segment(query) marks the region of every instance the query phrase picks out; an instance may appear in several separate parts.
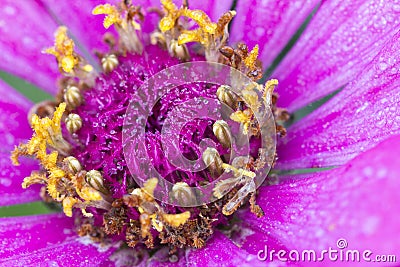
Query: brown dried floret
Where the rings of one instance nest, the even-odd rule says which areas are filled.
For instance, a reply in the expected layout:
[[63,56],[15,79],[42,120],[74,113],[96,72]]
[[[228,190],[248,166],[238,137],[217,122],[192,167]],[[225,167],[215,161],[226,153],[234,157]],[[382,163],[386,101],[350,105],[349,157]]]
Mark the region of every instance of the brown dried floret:
[[77,232],[79,236],[88,236],[92,239],[91,240],[97,243],[103,243],[105,240],[106,234],[101,227],[97,227],[93,225],[93,221],[86,221],[78,228]]
[[186,246],[197,248],[201,248],[205,245],[205,241],[213,234],[213,230],[212,225],[213,220],[201,215],[196,218],[197,219],[189,220],[182,226],[176,228],[167,226],[164,231],[160,233],[159,237],[162,244],[168,244],[173,247],[182,248]]
[[139,243],[141,239],[141,235],[140,222],[135,220],[130,220],[130,222],[127,226],[126,231],[126,241],[128,246],[130,247],[134,247]]
[[112,204],[112,206],[110,210],[106,213],[103,216],[104,225],[104,229],[105,233],[112,235],[113,234],[120,234],[125,224],[127,219],[126,210],[121,199],[116,199]]

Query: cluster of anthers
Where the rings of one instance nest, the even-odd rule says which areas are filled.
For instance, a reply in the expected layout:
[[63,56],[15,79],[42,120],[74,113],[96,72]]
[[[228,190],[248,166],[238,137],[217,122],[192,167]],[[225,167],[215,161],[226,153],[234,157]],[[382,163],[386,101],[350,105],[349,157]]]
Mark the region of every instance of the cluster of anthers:
[[[235,110],[230,119],[241,124],[244,134],[259,135],[259,128],[253,114],[262,104],[270,107],[278,124],[276,125],[278,135],[286,135],[281,123],[288,119],[288,112],[276,107],[277,95],[273,93],[278,80],[270,80],[264,86],[255,82],[262,77],[261,63],[257,59],[258,45],[250,51],[245,44],[240,44],[235,48],[227,46],[229,22],[237,15],[235,11],[226,12],[215,24],[202,10],[190,10],[186,4],[179,8],[169,0],[161,0],[163,9],[150,8],[148,12],[155,12],[161,16],[158,29],[150,35],[151,44],[146,44],[140,27],[145,20],[145,11],[125,0],[118,7],[109,4],[99,5],[93,10],[93,14],[105,14],[104,28],[114,25],[119,35],[118,41],[108,33],[104,39],[110,46],[109,53],[97,53],[104,73],[99,73],[74,51],[74,41],[67,36],[67,28],[63,26],[56,31],[54,47],[46,49],[46,53],[54,55],[63,76],[60,83],[61,90],[55,101],[48,101],[34,106],[29,116],[31,126],[34,131],[33,137],[26,143],[16,147],[11,157],[14,164],[18,165],[20,156],[33,157],[40,162],[42,168],[24,179],[22,186],[26,188],[33,184],[43,184],[42,196],[46,200],[61,203],[65,214],[70,217],[74,214],[79,220],[79,234],[91,236],[95,240],[103,242],[121,235],[128,246],[134,247],[141,243],[150,248],[168,243],[172,254],[180,247],[203,247],[217,225],[224,223],[248,199],[251,209],[258,217],[263,215],[261,208],[255,204],[256,190],[254,183],[255,170],[265,164],[263,157],[234,160],[232,165],[225,163],[216,149],[207,149],[202,156],[210,175],[216,177],[224,172],[232,173],[232,178],[217,184],[213,191],[216,201],[200,207],[188,208],[176,208],[165,205],[154,199],[153,194],[159,180],[150,177],[142,188],[138,187],[123,164],[118,161],[115,173],[106,172],[104,168],[86,169],[92,165],[84,160],[84,150],[89,143],[102,142],[106,144],[122,141],[112,137],[83,140],[91,134],[79,135],[83,130],[90,131],[90,120],[84,117],[85,106],[89,106],[91,93],[101,77],[103,83],[109,79],[118,68],[119,74],[125,70],[124,66],[131,55],[139,56],[151,46],[166,50],[171,56],[183,61],[190,60],[190,51],[186,44],[190,42],[199,43],[203,49],[206,60],[226,64],[246,74],[254,82],[242,90],[241,96],[236,95],[227,84],[220,86],[213,96]],[[211,132],[224,148],[230,147],[230,131],[226,122],[221,120],[213,123]],[[184,180],[176,183],[176,194],[186,194],[188,185]],[[128,102],[122,102],[118,107],[118,114],[125,114]],[[255,89],[263,92],[263,103],[259,100]],[[102,110],[93,110],[88,116],[94,116]],[[227,188],[231,188],[231,183],[237,186],[227,192]],[[118,135],[123,130],[117,127]],[[82,216],[74,208],[81,210]],[[116,185],[123,189],[115,190]],[[108,113],[117,112],[115,108]]]

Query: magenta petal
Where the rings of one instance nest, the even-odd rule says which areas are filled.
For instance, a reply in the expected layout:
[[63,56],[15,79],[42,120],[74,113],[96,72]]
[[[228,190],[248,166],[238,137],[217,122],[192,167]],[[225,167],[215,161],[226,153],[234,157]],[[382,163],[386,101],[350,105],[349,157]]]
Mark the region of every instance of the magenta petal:
[[28,189],[23,189],[21,185],[23,180],[27,176],[29,176],[32,170],[38,169],[38,165],[31,160],[21,160],[21,164],[23,164],[23,167],[17,167],[12,165],[10,158],[10,153],[2,152],[0,155],[0,168],[1,172],[0,181],[0,206],[5,206],[19,204],[39,200],[41,199],[39,194],[40,186],[35,184]]
[[235,43],[239,41],[244,41],[251,48],[258,44],[260,47],[260,54],[259,58],[263,63],[263,67],[266,68],[280,52],[313,9],[320,1],[318,0],[304,0],[296,1],[286,0],[282,1],[270,0],[265,1],[257,0],[251,1],[238,1],[237,8],[237,14],[232,27],[232,31],[230,37],[230,42]]
[[100,4],[111,3],[116,3],[116,0],[110,1],[93,0],[77,1],[68,1],[46,0],[40,0],[49,11],[55,15],[55,16],[60,22],[68,27],[69,31],[76,39],[80,44],[84,45],[86,49],[92,53],[94,49],[98,49],[101,51],[108,51],[106,44],[103,41],[103,36],[106,31],[114,31],[112,29],[106,30],[103,26],[104,15],[92,15],[92,11],[94,7]]
[[108,259],[114,249],[96,247],[90,244],[85,244],[84,239],[77,237],[73,230],[73,219],[67,218],[63,215],[57,214],[55,215],[43,215],[22,217],[10,218],[5,218],[0,221],[0,234],[2,242],[0,242],[0,262],[2,266],[95,266],[112,266],[112,264]]
[[146,266],[157,267],[185,267],[189,265],[187,265],[185,255],[184,256],[185,251],[179,251],[181,252],[178,258],[178,261],[172,263],[169,259],[169,249],[168,247],[164,247],[154,253],[151,258],[147,260],[146,265]]
[[27,112],[32,103],[2,81],[0,81],[0,92],[1,96],[0,103],[0,136],[2,143],[0,154],[0,206],[10,205],[23,203],[40,199],[39,194],[39,186],[34,186],[28,190],[22,189],[21,185],[23,178],[29,175],[31,171],[38,168],[37,164],[30,160],[25,159],[21,161],[23,167],[17,167],[12,165],[10,158],[11,153],[15,145],[30,138],[32,131],[27,120]]
[[[258,198],[258,202],[265,212],[265,217],[258,219],[248,211],[240,215],[246,223],[258,229],[260,240],[266,235],[271,238],[279,241],[288,249],[312,249],[319,251],[330,248],[337,249],[336,242],[343,237],[348,243],[348,249],[357,249],[361,251],[368,249],[372,251],[373,255],[384,254],[397,254],[400,250],[400,241],[397,237],[400,230],[400,218],[397,214],[400,200],[399,188],[400,162],[396,148],[400,147],[400,134],[383,142],[374,148],[362,154],[347,164],[337,169],[312,174],[302,175],[302,179],[294,176],[289,181],[279,185],[262,187]],[[274,249],[271,245],[268,249]]]
[[56,93],[55,79],[57,72],[57,67],[54,57],[50,56],[45,56],[40,52],[45,48],[53,45],[53,34],[57,26],[43,7],[34,1],[21,1],[5,0],[1,2],[0,17],[0,69],[9,72],[22,78],[52,93]]
[[[214,22],[219,21],[217,20],[221,17],[220,16],[229,11],[233,1],[226,0],[224,1],[207,0],[204,0],[200,1],[188,1],[189,3],[189,8],[192,9],[199,9],[207,13]],[[175,0],[174,3],[178,6],[182,5],[182,0]]]
[[383,45],[399,30],[400,20],[399,21],[400,9],[393,1],[386,1],[378,2],[374,0],[366,0],[347,1],[333,0],[324,2],[299,41],[282,62],[272,76],[280,81],[278,91],[281,96],[279,106],[287,107],[292,111],[304,106],[338,89],[342,86],[351,81],[380,50]]
[[241,266],[261,266],[260,260],[259,262],[256,256],[250,254],[238,247],[234,244],[225,236],[219,232],[215,232],[211,240],[208,241],[206,247],[196,250],[191,250],[187,252],[186,258],[187,262],[187,266],[218,266],[222,267]]
[[393,38],[372,62],[364,67],[364,70],[354,82],[350,84],[330,101],[296,124],[289,128],[287,138],[283,139],[278,148],[279,160],[276,168],[286,169],[341,165],[361,152],[372,147],[378,142],[394,134],[400,133],[400,111],[399,107],[400,99],[400,62],[395,59],[400,57],[400,31]]
[[[82,43],[91,53],[96,49],[103,51],[109,50],[102,40],[104,33],[109,32],[115,33],[113,27],[107,30],[103,26],[104,15],[92,15],[92,11],[94,7],[100,4],[108,3],[115,4],[120,2],[116,0],[108,1],[94,0],[76,1],[41,0],[47,7],[61,22],[65,24],[80,43]],[[155,7],[162,8],[159,0],[137,0],[132,2],[133,4],[142,7],[146,15],[142,30],[146,33],[149,33],[157,29],[159,18],[154,12],[152,13],[147,12],[148,7]],[[230,2],[225,0],[224,3],[218,3],[214,1],[208,0],[206,1],[202,1],[190,3],[190,8],[200,8],[208,13],[213,19],[217,19],[223,12],[229,10]],[[180,1],[173,1],[179,6],[183,3]]]

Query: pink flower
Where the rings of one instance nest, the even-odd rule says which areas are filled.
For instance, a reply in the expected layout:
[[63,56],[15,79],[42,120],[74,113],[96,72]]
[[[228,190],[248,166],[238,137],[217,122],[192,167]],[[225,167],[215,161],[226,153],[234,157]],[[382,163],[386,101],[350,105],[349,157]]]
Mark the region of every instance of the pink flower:
[[[256,255],[267,246],[269,250],[322,250],[337,246],[338,239],[345,239],[349,249],[372,251],[371,260],[377,255],[396,255],[400,248],[399,232],[400,228],[399,205],[400,167],[400,64],[398,60],[400,53],[400,5],[392,1],[361,0],[349,1],[326,0],[240,1],[236,5],[237,16],[231,27],[230,44],[243,40],[251,47],[259,43],[264,70],[268,68],[311,12],[316,11],[309,25],[290,51],[270,75],[279,80],[279,105],[293,112],[342,88],[332,99],[288,128],[287,137],[280,140],[277,150],[279,158],[275,170],[282,171],[277,184],[259,187],[258,204],[264,209],[265,216],[259,219],[245,210],[238,213],[242,236],[230,238],[217,231],[204,249],[188,250],[173,266],[248,266],[286,265],[280,261],[260,261]],[[58,70],[53,58],[40,54],[41,49],[50,45],[58,23],[65,24],[78,41],[83,54],[104,48],[100,37],[106,32],[101,25],[102,17],[90,15],[93,7],[100,3],[94,0],[77,2],[48,0],[26,1],[5,0],[0,11],[0,69],[22,78],[53,94],[57,91],[55,82]],[[163,250],[151,256],[143,254],[141,259],[118,252],[112,256],[117,247],[101,248],[86,244],[72,230],[74,221],[60,214],[52,214],[0,219],[0,262],[4,266],[55,266],[59,265],[78,266],[108,266],[128,259],[134,263],[165,266],[156,259],[161,258]],[[13,167],[9,159],[9,152],[18,143],[30,137],[31,130],[25,116],[33,103],[0,80],[1,99],[0,132],[4,142],[1,153],[0,204],[4,206],[39,200],[39,186],[24,190],[20,186],[22,179],[38,167],[29,160],[22,161],[24,168]],[[231,1],[221,2],[204,0],[199,3],[190,3],[190,7],[205,10],[214,20],[231,7]],[[290,170],[308,169],[315,168],[318,172],[291,175]],[[153,29],[157,21],[155,16],[143,30],[148,32]],[[142,1],[142,6],[159,5],[157,1]]]

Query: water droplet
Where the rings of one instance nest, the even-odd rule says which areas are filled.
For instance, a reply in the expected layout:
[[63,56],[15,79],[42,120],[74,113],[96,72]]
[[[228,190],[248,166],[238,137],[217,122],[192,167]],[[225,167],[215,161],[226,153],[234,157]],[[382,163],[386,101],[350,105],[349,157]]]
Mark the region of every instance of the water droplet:
[[388,64],[384,62],[380,62],[382,63],[379,63],[379,66],[380,70],[384,71],[385,70],[388,68]]
[[400,12],[400,4],[395,4],[392,6],[392,10],[396,12]]

